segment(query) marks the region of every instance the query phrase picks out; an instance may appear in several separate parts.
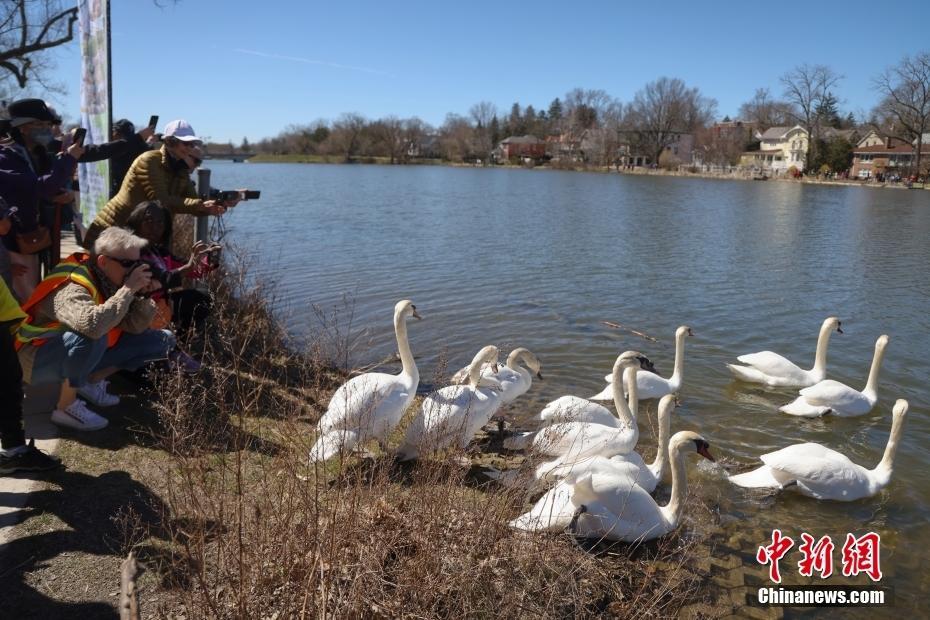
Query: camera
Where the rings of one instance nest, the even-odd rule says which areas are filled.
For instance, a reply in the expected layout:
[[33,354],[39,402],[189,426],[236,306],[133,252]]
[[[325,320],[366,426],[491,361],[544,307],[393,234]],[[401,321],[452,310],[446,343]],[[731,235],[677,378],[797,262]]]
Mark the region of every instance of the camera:
[[132,269],[134,270],[144,265],[148,266],[152,281],[158,281],[162,288],[141,295],[146,297],[156,292],[162,293],[166,292],[171,288],[169,280],[171,275],[169,271],[164,269],[153,261],[143,259],[138,261],[137,265]]
[[258,190],[245,190],[241,191],[235,190],[221,190],[211,189],[209,196],[209,198],[218,201],[222,203],[234,200],[239,200],[241,201],[259,199],[261,192]]

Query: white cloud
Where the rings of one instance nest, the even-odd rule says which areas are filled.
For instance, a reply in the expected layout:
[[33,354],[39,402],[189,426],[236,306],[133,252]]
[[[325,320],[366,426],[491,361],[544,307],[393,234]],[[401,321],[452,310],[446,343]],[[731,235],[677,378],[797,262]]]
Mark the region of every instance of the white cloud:
[[267,58],[284,60],[308,64],[324,66],[340,69],[345,69],[392,77],[392,75],[386,72],[370,68],[353,66],[306,58],[257,51],[238,48],[233,50],[235,52]]

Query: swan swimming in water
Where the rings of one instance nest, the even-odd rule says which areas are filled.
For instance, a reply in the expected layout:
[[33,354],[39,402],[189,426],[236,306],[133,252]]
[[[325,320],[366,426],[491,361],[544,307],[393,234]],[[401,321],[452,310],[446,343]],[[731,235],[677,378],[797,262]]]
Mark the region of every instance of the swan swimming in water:
[[730,482],[744,488],[768,488],[780,490],[789,487],[806,496],[823,500],[850,501],[873,496],[888,484],[892,475],[895,455],[902,436],[909,402],[900,398],[895,404],[892,413],[893,419],[888,441],[882,459],[874,469],[867,469],[853,462],[843,454],[816,443],[795,444],[760,457],[764,465],[754,470],[729,477]]
[[726,364],[735,377],[745,382],[758,383],[773,387],[807,387],[824,380],[826,376],[826,362],[829,340],[833,332],[842,333],[841,322],[837,317],[829,317],[822,324],[817,341],[814,364],[810,370],[804,370],[786,358],[774,352],[766,351],[738,356],[738,361],[746,365]]
[[[673,373],[667,380],[654,372],[637,373],[639,400],[646,400],[660,398],[668,394],[675,394],[680,390],[683,378],[684,354],[684,342],[686,337],[694,335],[689,326],[681,326],[676,330],[675,337],[676,349]],[[590,399],[594,400],[610,400],[612,396],[611,386],[610,385]],[[624,391],[627,391],[630,380],[630,371],[625,371],[624,376]],[[604,378],[609,384],[613,381],[612,375],[608,375]]]
[[481,349],[470,364],[467,384],[446,386],[430,394],[423,402],[417,415],[408,427],[403,444],[398,450],[399,460],[417,459],[422,453],[436,451],[454,443],[464,449],[473,437],[491,418],[501,405],[500,383],[491,376],[480,376],[482,364],[496,362],[498,355],[498,347],[490,345]]
[[818,417],[829,413],[841,417],[854,417],[869,413],[877,402],[877,383],[880,369],[889,338],[887,335],[881,335],[876,341],[873,359],[866,385],[861,392],[835,380],[824,380],[812,386],[800,390],[800,396],[790,403],[778,409],[790,415],[805,417]]
[[411,317],[421,319],[415,305],[409,300],[402,300],[395,305],[394,318],[395,333],[403,370],[397,375],[382,373],[365,373],[353,378],[338,388],[330,400],[327,411],[318,422],[319,437],[310,452],[310,463],[326,461],[342,451],[347,451],[371,439],[377,439],[382,445],[414,399],[419,381],[419,373],[408,342],[406,322]]

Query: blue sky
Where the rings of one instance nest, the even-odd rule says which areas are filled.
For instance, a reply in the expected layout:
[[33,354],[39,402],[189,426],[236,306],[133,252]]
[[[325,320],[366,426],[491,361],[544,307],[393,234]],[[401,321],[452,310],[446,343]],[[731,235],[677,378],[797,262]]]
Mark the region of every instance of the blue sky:
[[[866,112],[878,101],[870,79],[905,55],[930,49],[930,1],[902,0],[884,9],[875,0],[813,4],[794,9],[790,3],[736,2],[492,2],[358,2],[186,0],[160,7],[150,0],[116,0],[112,2],[114,114],[143,124],[151,113],[160,115],[160,127],[173,118],[185,117],[199,134],[218,141],[254,140],[275,135],[289,124],[336,118],[343,112],[358,112],[371,119],[387,115],[416,116],[437,126],[449,111],[465,115],[472,104],[487,99],[506,114],[514,101],[542,108],[574,87],[602,89],[627,102],[643,85],[661,76],[678,77],[718,101],[719,116],[731,115],[762,86],[780,95],[779,76],[800,63],[826,64],[845,77],[837,89],[843,111]],[[69,85],[67,96],[51,98],[70,119],[78,117],[80,53],[77,41],[57,51],[57,80]]]

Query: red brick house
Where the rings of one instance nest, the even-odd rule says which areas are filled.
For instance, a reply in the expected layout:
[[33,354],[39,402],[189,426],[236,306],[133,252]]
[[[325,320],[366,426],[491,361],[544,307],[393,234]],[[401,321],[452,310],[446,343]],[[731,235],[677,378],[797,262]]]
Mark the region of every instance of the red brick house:
[[546,153],[546,142],[531,135],[526,135],[522,136],[511,136],[501,141],[498,147],[501,159],[508,160],[513,157],[526,157],[534,159],[540,159],[544,157]]
[[[882,142],[876,141],[871,133],[853,150],[853,165],[850,173],[853,178],[865,179],[874,177],[880,173],[904,176],[913,170],[915,145],[902,140],[886,136]],[[930,144],[924,143],[921,149],[922,161],[930,161]]]

